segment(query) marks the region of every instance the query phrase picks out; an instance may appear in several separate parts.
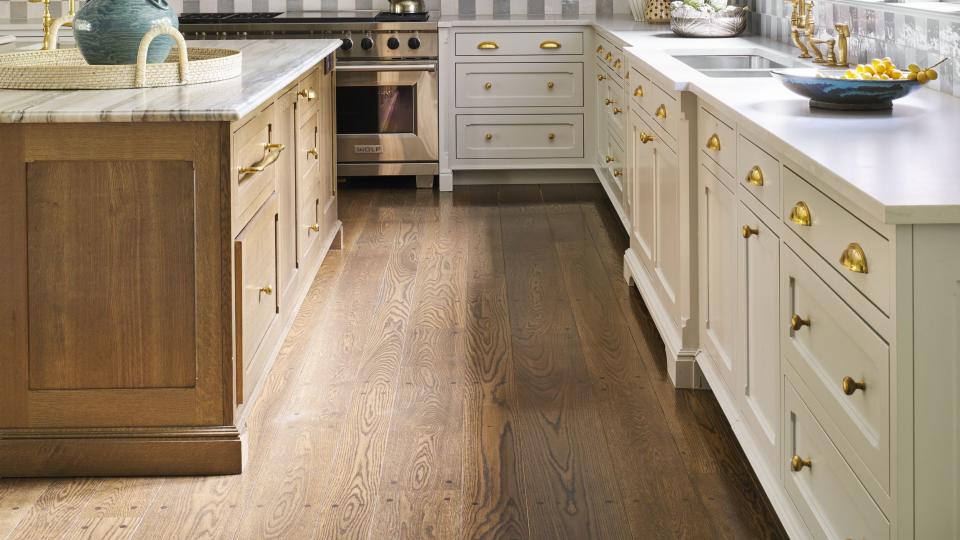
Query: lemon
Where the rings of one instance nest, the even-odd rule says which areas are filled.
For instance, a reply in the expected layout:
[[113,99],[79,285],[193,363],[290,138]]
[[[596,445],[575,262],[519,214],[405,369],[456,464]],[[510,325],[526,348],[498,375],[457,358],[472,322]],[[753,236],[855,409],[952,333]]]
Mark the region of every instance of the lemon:
[[909,64],[908,69],[911,72],[916,73],[920,71],[921,70],[919,66],[916,64],[913,63]]
[[929,80],[932,81],[937,80],[938,76],[938,73],[933,69],[928,69],[924,71],[924,72]]
[[926,72],[924,71],[920,71],[922,72],[918,72],[916,76],[916,80],[922,84],[928,83],[929,79],[929,78]]
[[891,79],[897,80],[902,78],[903,77],[903,73],[896,69],[894,69],[888,72]]

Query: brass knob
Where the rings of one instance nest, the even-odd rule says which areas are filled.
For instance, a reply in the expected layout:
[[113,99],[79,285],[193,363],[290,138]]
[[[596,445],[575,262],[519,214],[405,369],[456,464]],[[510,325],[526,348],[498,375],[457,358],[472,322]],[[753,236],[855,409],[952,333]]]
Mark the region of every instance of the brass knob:
[[706,148],[710,150],[717,151],[721,151],[721,145],[720,140],[717,134],[712,134],[709,138],[706,144]]
[[597,47],[596,52],[599,54],[603,54],[601,53],[605,50],[604,49],[602,45]]
[[485,82],[483,86],[485,90],[490,90],[492,87],[492,83],[488,82]]
[[802,458],[796,454],[792,456],[790,463],[791,469],[795,472],[800,472],[804,467],[808,467],[812,468],[812,460]]
[[314,157],[315,159],[319,159],[319,152],[317,148],[312,148],[308,150],[307,151],[308,155]]
[[759,230],[756,228],[752,228],[748,225],[743,225],[741,231],[743,238],[747,239],[755,235],[759,235]]
[[748,173],[746,177],[747,182],[755,186],[760,187],[764,185],[764,179],[762,170],[759,165],[754,165]]
[[791,318],[790,325],[791,329],[795,332],[800,330],[804,326],[810,327],[811,323],[809,319],[804,319],[797,314],[793,314]]
[[854,394],[857,390],[866,391],[866,386],[864,381],[855,381],[852,377],[846,376],[842,378],[842,389],[845,394],[849,396]]
[[314,223],[308,227],[309,230],[313,232],[320,232],[320,227],[319,223]]
[[613,67],[616,68],[620,68],[622,65],[622,63],[620,59],[616,59],[613,64]]
[[622,176],[623,172],[622,169],[615,169],[612,174],[613,174],[614,177],[618,177]]
[[548,133],[548,140],[552,141],[555,140],[556,136],[555,133]]
[[633,94],[636,97],[643,97],[644,95],[644,91],[642,85],[636,88]]
[[309,101],[312,101],[317,98],[317,92],[312,88],[298,91],[298,96],[305,98]]
[[272,286],[268,284],[264,286],[259,289],[260,292],[267,295],[271,295],[273,294],[273,290]]
[[615,107],[613,109],[613,114],[620,114],[623,112],[621,108]]
[[608,155],[604,157],[606,163],[609,163],[615,161],[615,158],[609,155]]
[[553,81],[548,81],[546,86],[547,86],[548,89],[553,89],[555,85]]
[[639,139],[641,143],[646,144],[655,140],[655,136],[644,132],[639,133]]
[[801,226],[811,226],[812,222],[810,209],[806,203],[802,201],[798,201],[794,206],[789,216],[790,220],[795,224]]
[[608,106],[617,102],[608,98],[605,98],[604,101],[604,105]]
[[493,136],[491,133],[486,133],[484,136],[485,140],[489,141],[492,140]]
[[605,75],[601,74],[598,74],[597,76],[597,80],[600,81],[606,80],[606,79]]
[[867,259],[861,246],[857,243],[850,243],[840,256],[840,264],[852,272],[865,274],[868,273],[868,268]]
[[655,115],[662,120],[667,118],[667,110],[664,104],[662,104],[655,110]]

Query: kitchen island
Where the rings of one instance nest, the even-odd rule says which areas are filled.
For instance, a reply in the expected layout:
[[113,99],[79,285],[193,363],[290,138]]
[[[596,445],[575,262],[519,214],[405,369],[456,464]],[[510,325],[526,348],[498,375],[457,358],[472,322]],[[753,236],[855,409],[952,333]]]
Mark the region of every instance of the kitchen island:
[[105,91],[0,91],[0,193],[0,252],[0,476],[228,474],[241,472],[243,420],[328,249],[338,247],[341,225],[337,217],[335,162],[334,56],[340,40],[218,41],[218,45],[243,51],[243,70],[239,78],[200,85]]

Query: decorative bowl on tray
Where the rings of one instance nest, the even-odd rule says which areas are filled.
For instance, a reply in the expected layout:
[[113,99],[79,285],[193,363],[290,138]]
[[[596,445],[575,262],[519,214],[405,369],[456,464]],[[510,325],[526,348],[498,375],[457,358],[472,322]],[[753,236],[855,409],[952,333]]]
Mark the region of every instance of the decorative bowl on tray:
[[749,9],[747,6],[731,6],[726,4],[725,0],[710,0],[703,2],[696,0],[672,1],[670,22],[672,31],[676,34],[683,37],[712,38],[736,37],[746,29]]
[[922,86],[921,82],[904,78],[896,80],[867,80],[844,78],[845,70],[820,70],[809,68],[792,68],[772,71],[772,75],[778,79],[789,89],[799,95],[809,98],[811,107],[835,110],[881,110],[890,109],[894,100],[904,97]]

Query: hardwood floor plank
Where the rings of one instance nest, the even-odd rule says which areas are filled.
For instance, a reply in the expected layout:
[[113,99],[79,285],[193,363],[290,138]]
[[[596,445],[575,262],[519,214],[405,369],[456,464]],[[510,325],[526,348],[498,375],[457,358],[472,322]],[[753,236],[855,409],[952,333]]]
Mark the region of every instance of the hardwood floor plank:
[[48,479],[35,479],[18,478],[14,479],[0,479],[0,539],[7,539],[17,527],[21,521],[28,516],[42,495],[48,488],[52,481]]
[[101,478],[84,478],[82,479],[60,479],[52,481],[39,497],[10,535],[10,539],[33,539],[58,538],[77,533],[80,527],[78,520],[85,505],[96,497],[105,480]]

